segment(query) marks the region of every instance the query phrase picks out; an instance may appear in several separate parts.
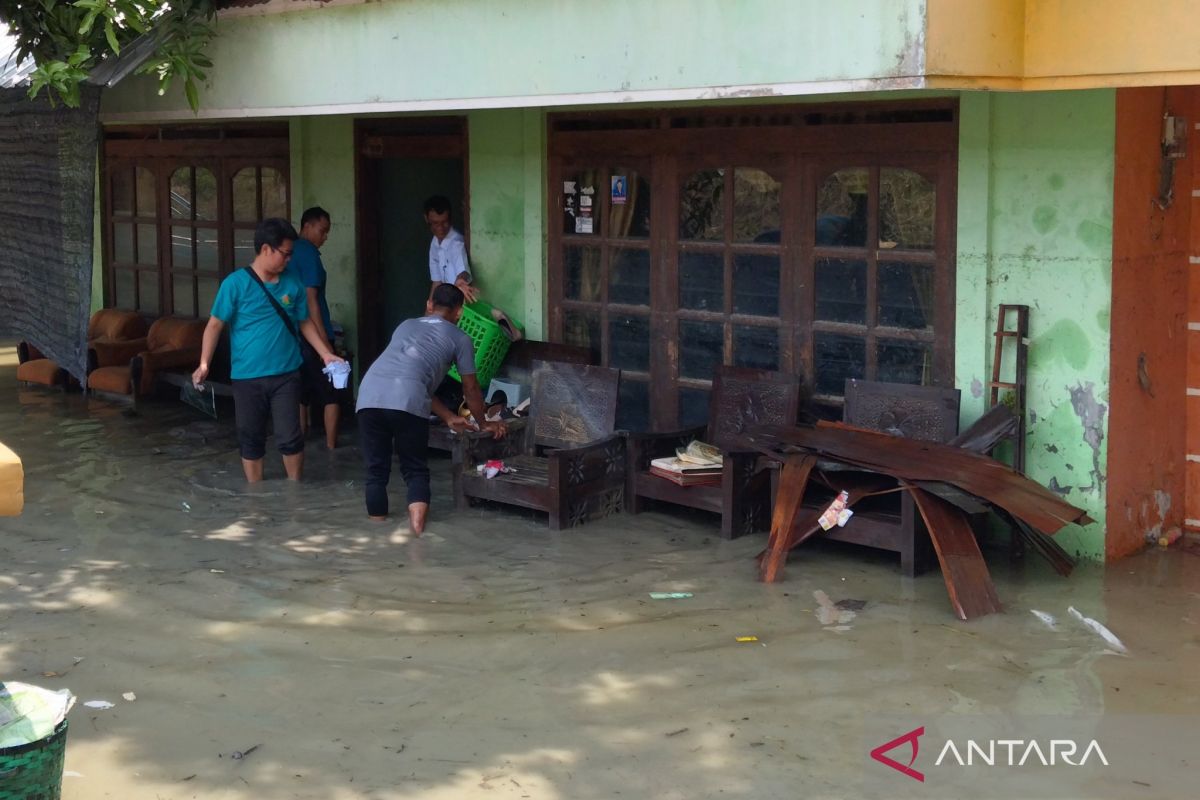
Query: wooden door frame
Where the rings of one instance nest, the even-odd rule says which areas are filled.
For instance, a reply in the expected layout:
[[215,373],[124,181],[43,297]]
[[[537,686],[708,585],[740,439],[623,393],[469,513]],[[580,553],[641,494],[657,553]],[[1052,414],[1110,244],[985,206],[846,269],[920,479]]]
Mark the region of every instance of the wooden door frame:
[[378,206],[374,199],[379,191],[379,170],[372,168],[371,162],[387,158],[429,159],[458,159],[462,164],[463,184],[462,189],[463,207],[455,218],[456,225],[463,234],[469,251],[470,236],[469,147],[467,118],[463,116],[424,116],[420,117],[368,118],[356,119],[354,125],[355,158],[356,264],[358,351],[359,369],[364,372],[386,344],[386,333],[375,330],[381,325],[379,301],[382,293],[382,268],[379,246]]

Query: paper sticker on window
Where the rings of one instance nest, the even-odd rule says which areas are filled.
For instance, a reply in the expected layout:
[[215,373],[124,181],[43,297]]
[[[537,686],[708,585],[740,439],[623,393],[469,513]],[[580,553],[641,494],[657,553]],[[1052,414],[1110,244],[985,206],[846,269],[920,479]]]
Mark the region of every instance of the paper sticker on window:
[[613,205],[622,205],[626,203],[628,194],[627,181],[626,176],[620,175],[613,175],[611,178],[611,201]]
[[578,234],[589,234],[593,233],[593,219],[590,217],[581,217],[583,216],[575,218],[575,232]]
[[590,196],[581,196],[580,199],[580,206],[586,208],[591,207],[594,199]]

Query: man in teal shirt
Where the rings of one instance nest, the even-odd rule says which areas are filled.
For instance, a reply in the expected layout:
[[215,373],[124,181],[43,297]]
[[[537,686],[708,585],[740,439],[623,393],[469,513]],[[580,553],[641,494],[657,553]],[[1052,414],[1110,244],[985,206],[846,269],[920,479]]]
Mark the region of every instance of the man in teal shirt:
[[302,472],[304,443],[299,417],[301,356],[298,335],[302,335],[326,364],[340,360],[331,352],[309,317],[305,290],[298,279],[285,269],[299,235],[286,220],[272,218],[261,221],[255,232],[256,257],[250,266],[235,271],[225,278],[218,291],[204,334],[200,364],[193,374],[193,383],[200,385],[207,377],[211,360],[224,326],[229,325],[236,427],[244,473],[249,483],[262,481],[267,420],[270,416],[288,479],[299,480]]
[[[327,273],[322,262],[319,248],[323,246],[331,229],[330,213],[317,205],[303,212],[299,233],[288,268],[301,282],[305,288],[309,316],[328,347],[333,350],[333,329],[326,295]],[[321,409],[327,449],[336,449],[340,415],[338,392],[322,372],[322,360],[314,349],[302,342],[301,349],[304,363],[302,367],[303,393],[300,415],[302,433],[307,433],[309,422],[308,414],[310,405]]]

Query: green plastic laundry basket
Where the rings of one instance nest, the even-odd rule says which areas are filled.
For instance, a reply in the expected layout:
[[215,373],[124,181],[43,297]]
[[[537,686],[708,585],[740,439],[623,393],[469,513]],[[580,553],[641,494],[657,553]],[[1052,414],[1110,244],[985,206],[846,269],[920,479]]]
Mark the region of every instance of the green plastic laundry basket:
[[0,800],[60,800],[67,730],[67,723],[65,719],[51,735],[32,743],[15,747],[0,749]]
[[[457,326],[470,336],[474,344],[476,368],[476,376],[481,387],[486,387],[499,369],[511,344],[510,340],[503,330],[492,318],[492,305],[482,301],[464,305],[462,315]],[[452,367],[448,374],[453,380],[461,382],[461,378],[456,367]],[[510,322],[523,333],[525,327],[510,317]]]

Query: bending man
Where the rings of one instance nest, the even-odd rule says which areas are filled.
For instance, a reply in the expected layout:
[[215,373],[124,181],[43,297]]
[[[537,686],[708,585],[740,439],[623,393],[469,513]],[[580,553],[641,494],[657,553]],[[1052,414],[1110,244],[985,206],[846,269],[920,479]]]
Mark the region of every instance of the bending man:
[[387,491],[393,453],[399,458],[400,468],[407,487],[408,516],[412,532],[418,536],[423,530],[431,496],[427,455],[430,411],[455,430],[466,430],[468,423],[433,395],[453,363],[458,368],[467,404],[481,428],[502,439],[508,430],[503,422],[487,422],[481,392],[476,373],[472,339],[455,326],[463,311],[464,294],[452,284],[440,284],[433,289],[429,315],[407,320],[397,327],[386,349],[368,370],[360,385],[357,407],[361,446],[366,466],[366,503],[368,516],[374,521],[386,520],[389,507]]

